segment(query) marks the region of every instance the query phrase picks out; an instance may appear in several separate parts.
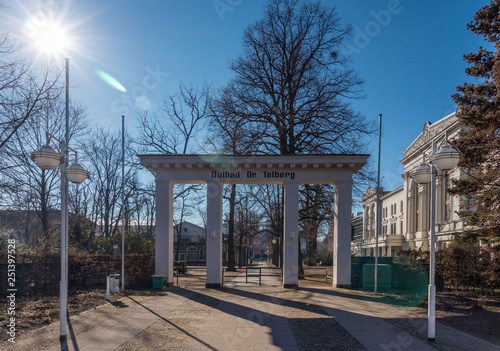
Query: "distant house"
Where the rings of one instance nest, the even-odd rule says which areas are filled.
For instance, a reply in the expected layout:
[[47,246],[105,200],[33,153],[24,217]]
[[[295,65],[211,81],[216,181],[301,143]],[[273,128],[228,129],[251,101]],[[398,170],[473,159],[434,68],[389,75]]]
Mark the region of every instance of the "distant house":
[[[43,239],[42,234],[42,228],[39,213],[35,210],[30,211],[24,210],[18,210],[2,209],[0,212],[0,240],[8,239],[15,239],[18,244],[37,244]],[[48,212],[48,225],[50,229],[59,228],[60,224],[60,211],[52,210]]]
[[[187,261],[189,265],[197,265],[199,264],[204,265],[206,262],[206,229],[190,222],[185,221],[174,226],[174,252],[175,260]],[[224,234],[223,251],[223,262],[227,261],[227,238]]]
[[[358,239],[362,239],[363,235],[363,212],[357,212],[352,214],[351,221],[351,240],[354,241]],[[334,220],[333,218],[329,221],[328,238],[327,236],[328,250],[329,252],[333,252],[334,248],[333,244],[334,242]],[[352,250],[356,250],[356,248],[352,248]]]
[[351,221],[351,238],[352,240],[361,239],[363,236],[363,212],[357,212],[352,216]]

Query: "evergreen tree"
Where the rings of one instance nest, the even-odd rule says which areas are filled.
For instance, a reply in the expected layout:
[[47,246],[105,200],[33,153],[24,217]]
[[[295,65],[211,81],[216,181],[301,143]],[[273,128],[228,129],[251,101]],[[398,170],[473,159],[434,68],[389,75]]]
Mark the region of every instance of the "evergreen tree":
[[486,242],[496,242],[500,237],[500,92],[500,0],[492,0],[490,4],[479,9],[476,13],[474,19],[466,26],[474,33],[483,36],[488,44],[488,48],[480,47],[477,52],[464,55],[464,59],[472,65],[465,70],[469,76],[479,79],[480,83],[465,83],[457,88],[458,93],[453,96],[454,100],[459,104],[457,115],[461,124],[465,127],[455,144],[460,150],[463,157],[459,165],[462,170],[471,176],[454,181],[451,193],[457,195],[473,196],[475,201],[466,203],[461,210],[461,215],[472,228],[464,233],[465,238],[479,239]]

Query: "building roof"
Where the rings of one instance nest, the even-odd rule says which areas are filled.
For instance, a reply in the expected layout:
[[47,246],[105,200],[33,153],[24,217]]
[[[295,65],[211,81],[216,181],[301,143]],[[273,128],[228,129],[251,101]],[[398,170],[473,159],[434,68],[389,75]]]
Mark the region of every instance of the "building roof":
[[433,123],[429,122],[425,122],[423,130],[415,140],[404,151],[404,158],[399,162],[404,165],[408,160],[416,156],[420,156],[421,154],[436,138],[443,137],[446,130],[452,130],[459,127],[458,119],[456,116],[456,112],[454,112]]

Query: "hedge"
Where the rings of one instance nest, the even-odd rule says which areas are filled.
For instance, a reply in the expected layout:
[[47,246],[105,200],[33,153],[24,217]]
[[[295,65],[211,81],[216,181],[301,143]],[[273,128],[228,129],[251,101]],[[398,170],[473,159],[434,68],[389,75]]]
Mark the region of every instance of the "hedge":
[[[15,270],[16,276],[15,287],[19,296],[41,293],[45,294],[58,293],[59,289],[61,266],[61,260],[59,254],[18,254],[16,258]],[[92,255],[68,255],[68,276],[70,288],[99,287],[105,287],[107,274],[121,274],[121,255],[109,255],[96,254]],[[130,254],[125,256],[126,288],[151,287],[151,278],[154,268],[153,255],[145,254]],[[0,275],[7,277],[7,262],[0,262]],[[4,292],[7,288],[7,279],[0,279],[0,286]]]

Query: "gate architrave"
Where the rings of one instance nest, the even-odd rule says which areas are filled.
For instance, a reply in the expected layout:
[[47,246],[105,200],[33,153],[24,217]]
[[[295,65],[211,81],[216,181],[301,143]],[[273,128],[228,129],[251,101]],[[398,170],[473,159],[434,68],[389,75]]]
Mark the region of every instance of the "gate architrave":
[[280,184],[284,186],[283,284],[284,288],[294,288],[298,286],[298,250],[299,184],[334,184],[335,188],[334,211],[335,215],[334,224],[333,287],[347,287],[351,285],[350,267],[351,259],[350,253],[351,229],[352,176],[365,165],[369,155],[364,154],[334,155],[257,155],[250,156],[230,155],[139,154],[141,164],[156,175],[156,203],[155,274],[168,274],[168,286],[173,285],[173,188],[175,184],[207,184],[207,266],[206,287],[221,287],[222,280],[222,189],[224,184]]

